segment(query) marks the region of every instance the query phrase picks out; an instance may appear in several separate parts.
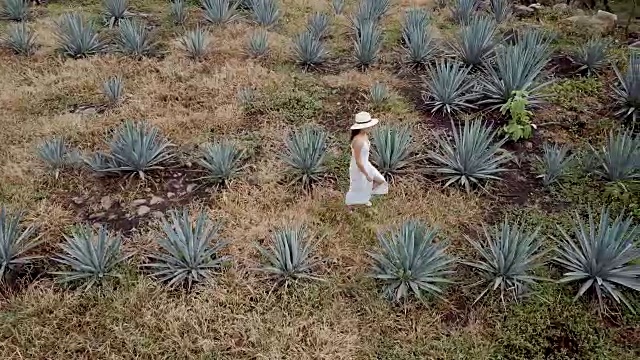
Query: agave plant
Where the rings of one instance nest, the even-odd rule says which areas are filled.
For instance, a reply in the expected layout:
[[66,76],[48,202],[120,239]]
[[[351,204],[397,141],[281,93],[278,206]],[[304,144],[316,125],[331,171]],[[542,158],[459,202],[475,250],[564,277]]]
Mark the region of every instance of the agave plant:
[[199,27],[195,29],[187,32],[181,39],[181,44],[188,56],[193,59],[196,60],[203,58],[206,54],[208,49],[209,41],[209,36],[207,31]]
[[174,24],[178,24],[180,25],[185,23],[187,18],[187,6],[184,0],[171,0],[170,9],[170,17]]
[[464,263],[479,270],[488,286],[484,289],[475,301],[479,300],[490,291],[500,289],[501,298],[504,303],[508,291],[516,298],[526,290],[527,285],[535,283],[539,279],[533,275],[534,271],[544,263],[541,259],[546,252],[540,251],[542,243],[538,228],[530,232],[517,223],[511,224],[505,220],[500,227],[495,227],[492,232],[484,227],[485,241],[482,242],[466,238],[481,256],[482,260]]
[[266,55],[268,48],[269,43],[268,40],[268,33],[263,30],[259,30],[252,33],[249,38],[248,46],[248,50],[251,55],[255,57],[260,57]]
[[314,271],[322,262],[314,256],[314,246],[308,239],[308,233],[305,227],[301,226],[293,227],[289,226],[275,231],[272,237],[273,244],[268,249],[260,246],[256,246],[260,253],[268,260],[268,264],[261,268],[261,270],[274,276],[280,284],[302,279],[321,280],[321,278],[314,275]]
[[640,137],[627,130],[628,131],[610,132],[607,143],[602,147],[600,151],[592,150],[595,156],[599,165],[595,172],[598,175],[612,182],[627,180],[633,180],[640,177]]
[[579,66],[578,71],[586,70],[589,75],[597,73],[606,66],[607,58],[607,52],[610,45],[610,41],[605,39],[597,38],[593,38],[583,45],[577,48],[575,52],[570,57],[573,63]]
[[406,12],[402,28],[402,33],[405,51],[407,55],[409,63],[415,66],[425,66],[436,53],[436,47],[431,33],[428,27],[429,18],[427,12],[423,9],[412,8]]
[[57,255],[54,260],[63,265],[70,267],[67,271],[54,272],[53,274],[58,275],[61,283],[77,282],[79,281],[84,283],[84,288],[88,289],[95,285],[97,285],[109,278],[118,278],[122,277],[116,271],[116,267],[132,255],[124,255],[122,251],[122,242],[120,236],[112,237],[103,226],[99,227],[96,234],[91,227],[86,226],[82,226],[74,229],[70,236],[64,235],[67,242],[61,245],[63,253]]
[[120,21],[132,15],[130,13],[128,10],[129,7],[128,0],[103,0],[104,14],[105,23],[107,23],[109,27],[117,26]]
[[635,123],[639,113],[638,109],[640,109],[640,52],[632,51],[630,55],[627,69],[624,75],[615,65],[614,67],[618,80],[618,84],[613,88],[614,92],[614,98],[619,109],[616,111],[615,115],[624,119],[631,117],[633,125]]
[[345,0],[332,0],[332,8],[334,11],[335,15],[341,15],[343,12],[345,5]]
[[621,214],[611,221],[608,208],[601,209],[599,224],[597,224],[590,210],[587,224],[576,212],[572,236],[559,227],[563,237],[558,240],[558,256],[554,260],[567,271],[559,282],[565,283],[574,282],[580,282],[581,286],[576,295],[576,299],[593,287],[601,305],[603,294],[611,296],[618,303],[623,302],[635,314],[635,310],[622,293],[620,288],[628,288],[633,290],[640,291],[640,267],[638,263],[640,259],[640,250],[636,245],[640,236],[640,227],[633,225],[632,219]]
[[316,12],[310,16],[308,20],[307,30],[318,38],[321,39],[326,37],[329,27],[329,17],[327,14]]
[[10,213],[3,204],[0,208],[0,283],[4,282],[9,273],[17,268],[28,264],[37,257],[35,256],[26,256],[27,253],[39,244],[38,239],[33,237],[35,230],[33,226],[22,228],[20,224],[23,218],[22,213]]
[[413,155],[412,135],[411,130],[407,127],[394,127],[385,126],[374,129],[372,136],[373,144],[372,159],[382,174],[387,177],[399,174],[405,171],[415,159]]
[[172,145],[166,140],[160,137],[158,128],[148,126],[145,122],[138,122],[126,121],[121,128],[116,131],[110,145],[112,163],[117,166],[105,169],[106,172],[128,172],[138,174],[142,180],[147,172],[164,168],[164,164],[173,158],[175,155],[171,150]]
[[296,56],[296,61],[305,68],[319,66],[325,62],[328,54],[322,41],[308,30],[298,35],[294,39],[294,44],[293,48]]
[[496,44],[495,40],[497,31],[496,23],[492,20],[486,17],[480,16],[476,16],[468,22],[468,25],[462,27],[457,36],[455,42],[451,45],[457,56],[466,64],[472,66],[479,66],[492,56],[494,48]]
[[368,99],[374,107],[378,107],[384,104],[390,97],[388,88],[385,84],[380,82],[376,82],[371,88],[369,94]]
[[560,146],[556,144],[550,145],[552,144],[545,143],[543,147],[543,158],[536,157],[542,168],[542,174],[538,176],[542,181],[544,186],[548,186],[557,181],[562,177],[573,162],[574,154],[568,155],[569,148],[565,146]]
[[14,53],[25,56],[29,56],[33,54],[37,48],[36,39],[36,34],[23,21],[21,23],[9,26],[8,31],[8,36],[4,41],[6,44]]
[[469,91],[475,85],[471,77],[469,76],[470,68],[466,68],[455,62],[443,61],[428,69],[428,79],[426,83],[427,92],[423,92],[423,99],[427,107],[430,108],[432,113],[440,112],[449,116],[467,109],[476,108],[469,102],[478,97]]
[[512,18],[513,14],[512,7],[512,2],[509,0],[490,0],[490,5],[491,13],[494,19],[498,23],[503,23],[508,21]]
[[421,32],[427,28],[430,21],[428,12],[423,8],[410,8],[405,12],[402,24],[402,35],[405,39],[412,36],[412,34]]
[[365,68],[373,64],[377,59],[381,46],[382,34],[375,22],[371,21],[361,24],[361,28],[357,31],[355,45],[355,57],[361,67]]
[[401,225],[399,230],[379,234],[378,239],[382,250],[377,253],[368,253],[374,259],[373,272],[373,277],[383,281],[385,285],[384,292],[391,299],[398,301],[406,300],[412,292],[419,300],[424,301],[426,295],[432,295],[440,297],[443,292],[442,285],[453,282],[446,278],[453,273],[452,268],[453,259],[445,254],[446,245],[435,241],[438,233],[437,229],[429,228],[418,221],[410,220]]
[[206,169],[207,173],[205,179],[209,180],[218,185],[226,186],[233,178],[237,177],[244,168],[245,152],[239,149],[230,142],[217,142],[205,144],[202,151],[202,156],[199,160],[199,164]]
[[104,49],[104,43],[100,38],[92,22],[86,22],[83,18],[81,14],[73,12],[63,14],[58,22],[57,38],[60,45],[60,50],[64,55],[75,58],[85,57],[99,53]]
[[0,6],[0,19],[10,20],[15,21],[26,21],[29,15],[29,0],[2,0],[2,4]]
[[211,222],[204,213],[199,213],[194,224],[191,220],[188,210],[184,209],[180,211],[171,211],[170,215],[171,221],[163,220],[163,229],[166,236],[156,239],[163,251],[149,255],[150,263],[142,265],[151,270],[153,276],[162,282],[167,282],[169,286],[181,285],[191,289],[194,284],[210,278],[229,258],[225,256],[220,256],[220,251],[227,245],[219,237],[220,225]]
[[386,13],[390,7],[390,0],[361,0],[358,6],[356,14],[356,21],[359,22],[365,21],[368,22],[378,22]]
[[279,0],[252,0],[252,6],[253,18],[256,23],[261,26],[268,27],[273,26],[279,19],[281,15],[280,7],[278,1]]
[[119,51],[125,54],[139,58],[146,56],[150,56],[156,53],[156,44],[151,33],[147,30],[146,26],[143,22],[131,19],[125,19],[120,22],[118,40]]
[[459,24],[464,25],[468,24],[473,18],[475,13],[479,6],[478,0],[454,0],[453,5],[451,9],[452,16],[454,21]]
[[122,101],[124,93],[124,87],[122,78],[118,76],[114,76],[107,79],[103,84],[103,92],[108,102],[111,106],[115,106],[119,105]]
[[117,168],[118,166],[112,156],[108,154],[101,152],[95,152],[86,157],[82,158],[82,160],[87,167],[91,170],[98,174],[108,173],[112,169]]
[[237,2],[233,2],[229,0],[202,0],[202,6],[204,10],[204,14],[205,20],[213,24],[218,25],[229,23],[237,18],[236,8],[237,6]]
[[550,82],[540,82],[540,75],[550,58],[550,47],[547,42],[535,44],[534,36],[529,36],[513,45],[508,45],[497,48],[495,58],[496,68],[488,67],[485,75],[481,82],[486,99],[480,103],[491,104],[493,108],[499,108],[510,100],[513,93],[517,91],[528,94],[528,104],[533,105],[540,103],[540,92]]
[[49,170],[54,173],[55,178],[58,178],[61,170],[75,163],[76,159],[77,153],[69,148],[63,138],[59,137],[55,137],[45,141],[38,146],[37,150],[38,156],[44,163]]
[[303,188],[308,188],[314,183],[320,180],[323,176],[326,170],[324,164],[326,155],[327,143],[326,145],[327,134],[321,130],[311,127],[305,127],[291,133],[285,142],[286,150],[282,157],[285,162],[290,166],[293,177],[293,182],[298,182],[302,184]]
[[437,150],[429,151],[427,156],[434,164],[433,171],[440,176],[445,183],[445,187],[455,183],[465,187],[466,191],[470,193],[472,185],[491,180],[500,180],[500,174],[507,171],[502,165],[509,161],[511,157],[508,152],[502,151],[501,147],[506,141],[506,137],[499,141],[493,142],[498,132],[483,126],[480,120],[465,121],[464,127],[460,128],[452,123],[453,139],[437,137]]
[[244,87],[239,90],[237,96],[238,102],[241,108],[245,109],[249,109],[253,107],[256,101],[256,97],[255,90],[249,87]]

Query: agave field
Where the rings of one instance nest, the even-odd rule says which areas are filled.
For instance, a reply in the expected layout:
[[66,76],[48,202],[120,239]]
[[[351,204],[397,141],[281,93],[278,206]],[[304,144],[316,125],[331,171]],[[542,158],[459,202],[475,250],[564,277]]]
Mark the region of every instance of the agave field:
[[[640,171],[640,71],[639,28],[624,2],[609,3],[613,13],[550,2],[530,7],[508,0],[53,0],[46,2],[0,0],[0,352],[2,359],[156,359],[638,359],[640,355]],[[348,129],[358,111],[369,111],[382,122],[371,133],[371,159],[390,182],[390,193],[351,214],[344,208],[350,154]]]

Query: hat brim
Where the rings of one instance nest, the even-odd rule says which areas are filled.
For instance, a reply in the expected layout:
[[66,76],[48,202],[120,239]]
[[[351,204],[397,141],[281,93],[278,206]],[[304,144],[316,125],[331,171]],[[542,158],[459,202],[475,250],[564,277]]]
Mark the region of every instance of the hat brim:
[[368,128],[375,126],[377,123],[378,125],[379,120],[375,118],[373,118],[368,121],[369,122],[363,123],[357,123],[351,126],[350,129],[352,130],[356,130]]

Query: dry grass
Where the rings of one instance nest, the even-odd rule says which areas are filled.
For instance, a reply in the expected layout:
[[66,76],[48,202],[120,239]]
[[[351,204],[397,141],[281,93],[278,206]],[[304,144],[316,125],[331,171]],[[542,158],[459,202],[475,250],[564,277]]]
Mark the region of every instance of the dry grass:
[[[135,11],[149,14],[148,23],[161,26],[157,33],[165,52],[163,57],[136,60],[114,55],[102,55],[79,60],[64,59],[55,55],[56,40],[52,33],[58,15],[70,9],[99,15],[99,1],[83,1],[81,6],[65,1],[39,8],[31,24],[38,33],[40,48],[34,56],[25,60],[2,50],[0,78],[0,202],[28,210],[28,222],[38,225],[46,244],[38,251],[50,256],[68,227],[82,220],[70,205],[71,196],[96,194],[106,184],[80,171],[67,172],[57,181],[43,170],[34,149],[45,138],[60,135],[85,152],[105,148],[109,132],[127,119],[145,120],[157,127],[188,156],[202,143],[219,138],[234,139],[252,154],[250,170],[227,190],[204,193],[187,206],[205,212],[225,225],[221,236],[231,243],[226,250],[234,259],[221,277],[189,294],[165,289],[134,269],[143,254],[153,248],[158,223],[147,223],[126,236],[125,248],[138,254],[112,289],[81,293],[59,287],[47,275],[0,303],[0,354],[1,358],[68,359],[198,358],[203,359],[484,359],[493,353],[496,339],[495,306],[466,306],[474,298],[467,287],[453,286],[449,301],[396,307],[383,299],[373,280],[368,279],[369,259],[365,252],[377,247],[376,233],[407,219],[419,219],[441,229],[441,239],[452,244],[450,251],[458,256],[468,252],[462,234],[475,231],[493,206],[491,197],[467,194],[456,190],[443,190],[419,176],[398,177],[389,195],[374,201],[374,207],[348,215],[343,206],[346,173],[347,131],[354,110],[371,108],[364,96],[376,81],[387,83],[393,94],[392,101],[375,114],[384,122],[414,124],[421,151],[430,146],[430,123],[402,93],[409,75],[399,77],[392,63],[398,58],[399,23],[406,8],[412,5],[433,7],[432,0],[396,1],[384,22],[388,31],[380,63],[365,73],[351,67],[352,44],[349,16],[357,2],[347,1],[346,14],[333,20],[329,46],[338,72],[302,73],[291,60],[291,38],[305,26],[307,15],[313,11],[331,12],[329,2],[283,0],[284,14],[278,26],[269,30],[270,53],[265,59],[252,59],[245,53],[247,38],[256,27],[247,20],[209,29],[212,37],[210,52],[200,63],[187,59],[177,40],[185,30],[168,22],[167,1],[148,0],[134,4]],[[325,260],[324,283],[300,283],[289,289],[273,289],[270,282],[254,270],[260,259],[254,245],[268,240],[274,228],[289,223],[307,223],[319,244],[318,252]],[[284,185],[283,165],[278,156],[285,136],[294,126],[315,121],[331,132],[332,175],[309,194]],[[278,108],[247,116],[235,99],[240,88],[254,88],[265,105],[293,92],[320,102],[321,107],[307,118],[299,118],[304,109],[283,110]],[[106,101],[100,91],[103,80],[117,74],[125,80],[125,100],[119,107],[91,115],[73,111],[80,106],[101,106]],[[109,182],[113,198],[126,203],[148,193],[155,183]],[[434,14],[439,38],[456,30],[448,23],[446,11]],[[186,29],[202,23],[200,11],[192,6]],[[460,281],[472,275],[460,268]],[[84,204],[94,210],[100,204],[96,202]]]

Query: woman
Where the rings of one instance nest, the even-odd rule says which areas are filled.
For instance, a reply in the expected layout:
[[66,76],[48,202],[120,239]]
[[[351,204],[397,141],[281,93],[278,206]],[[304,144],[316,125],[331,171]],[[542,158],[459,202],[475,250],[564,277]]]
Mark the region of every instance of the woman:
[[355,117],[355,123],[351,127],[351,159],[349,172],[350,176],[350,188],[346,196],[345,202],[350,212],[353,206],[362,205],[371,206],[370,199],[372,195],[380,195],[388,193],[388,185],[381,173],[369,162],[369,156],[370,144],[367,131],[378,123],[378,119],[372,118],[370,114],[366,112],[360,112]]

